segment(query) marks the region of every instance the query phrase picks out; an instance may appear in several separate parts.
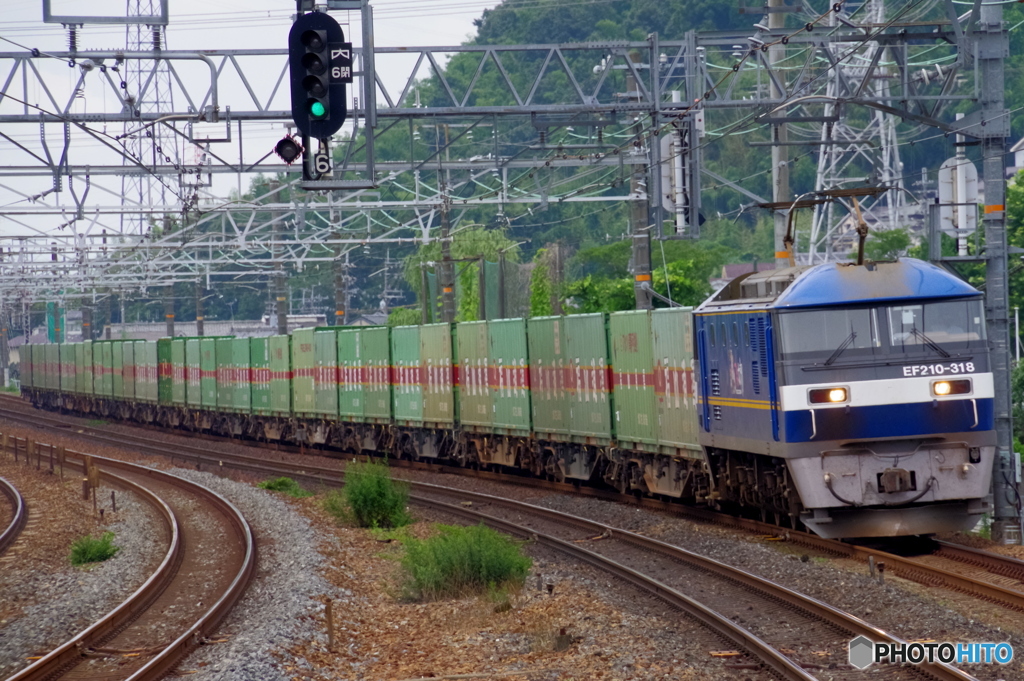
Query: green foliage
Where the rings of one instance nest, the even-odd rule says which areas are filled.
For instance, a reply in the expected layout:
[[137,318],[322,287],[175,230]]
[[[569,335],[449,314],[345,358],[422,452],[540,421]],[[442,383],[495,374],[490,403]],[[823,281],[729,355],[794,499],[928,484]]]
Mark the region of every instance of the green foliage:
[[[566,286],[567,304],[578,313],[607,312],[635,309],[635,297],[633,281],[627,272],[631,246],[630,242],[623,242],[581,250],[570,260],[570,268],[584,275]],[[671,241],[664,245],[664,261],[661,257],[662,251],[658,244],[654,244],[652,282],[653,289],[683,306],[699,305],[711,292],[708,279],[730,256],[728,249],[717,245],[685,241]],[[663,303],[656,301],[655,307],[664,307]]]
[[71,548],[70,560],[74,567],[107,560],[115,555],[121,548],[113,544],[114,532],[106,532],[99,539],[90,536],[82,537],[74,541]]
[[347,522],[350,518],[349,506],[343,493],[339,490],[331,490],[323,497],[322,506],[324,511],[334,518],[337,522]]
[[313,493],[303,489],[295,480],[287,477],[286,476],[259,482],[256,486],[262,489],[279,492],[295,498],[303,498],[313,496]]
[[422,317],[420,309],[416,308],[405,307],[403,308],[397,308],[390,311],[387,321],[387,326],[391,327],[398,326],[416,325],[421,323]]
[[[454,234],[451,250],[457,281],[457,307],[456,322],[477,320],[479,307],[479,263],[472,261],[482,256],[490,262],[497,262],[503,250],[508,262],[519,262],[519,248],[502,230],[485,228],[482,224],[462,229]],[[442,260],[440,243],[435,241],[420,247],[417,252],[405,260],[404,277],[410,288],[417,292],[420,302],[424,294],[422,290],[421,263],[436,263]],[[420,323],[418,317],[414,323]]]
[[404,539],[405,553],[400,562],[406,573],[405,592],[410,598],[435,599],[509,585],[522,585],[533,561],[522,553],[521,546],[508,537],[482,525],[465,527],[438,525],[439,534],[424,540]]
[[[1024,362],[1019,362],[1014,367],[1011,374],[1011,393],[1012,419],[1015,438],[1024,440]],[[1015,449],[1015,451],[1024,454],[1024,449]]]
[[547,263],[548,250],[544,249],[539,249],[534,259],[534,268],[531,273],[530,290],[530,315],[534,317],[553,315],[552,296],[555,290],[551,279],[551,273]]
[[[909,232],[904,228],[890,230],[869,232],[865,245],[865,259],[875,261],[892,260],[908,254],[911,244],[911,238]],[[856,253],[851,253],[851,258],[856,259]]]
[[344,500],[352,520],[361,527],[378,528],[389,528],[402,526],[412,521],[406,509],[408,498],[408,486],[405,482],[396,481],[391,478],[389,468],[386,463],[370,462],[364,463],[354,462],[347,465],[345,472],[345,482],[343,490]]

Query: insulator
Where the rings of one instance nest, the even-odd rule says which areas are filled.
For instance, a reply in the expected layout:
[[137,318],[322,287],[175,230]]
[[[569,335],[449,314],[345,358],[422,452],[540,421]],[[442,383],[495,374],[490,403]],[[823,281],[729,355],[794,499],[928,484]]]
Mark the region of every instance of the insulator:
[[160,28],[155,26],[153,29],[153,51],[160,51],[162,48],[162,32]]
[[77,52],[77,27],[74,25],[68,25],[68,46],[69,52],[73,53]]

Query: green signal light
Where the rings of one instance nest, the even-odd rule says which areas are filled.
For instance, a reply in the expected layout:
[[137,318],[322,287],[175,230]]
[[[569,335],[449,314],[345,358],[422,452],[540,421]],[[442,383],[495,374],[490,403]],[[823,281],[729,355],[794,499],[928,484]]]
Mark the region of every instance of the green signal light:
[[325,115],[326,111],[324,104],[318,101],[314,101],[310,106],[310,113],[315,117],[322,117]]

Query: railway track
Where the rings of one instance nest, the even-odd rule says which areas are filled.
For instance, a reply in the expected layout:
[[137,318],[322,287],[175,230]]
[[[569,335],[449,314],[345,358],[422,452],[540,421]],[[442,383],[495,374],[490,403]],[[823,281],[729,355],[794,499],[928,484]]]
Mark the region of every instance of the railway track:
[[[807,669],[827,669],[830,679],[862,678],[864,674],[846,664],[846,643],[860,634],[877,641],[900,642],[892,636],[855,617],[742,570],[736,569],[668,544],[589,520],[499,497],[414,482],[411,501],[471,522],[482,522],[504,532],[528,538],[604,570],[698,619],[723,642],[747,653],[754,661],[749,666],[763,665],[772,674],[784,678],[814,679]],[[339,470],[309,465],[265,461],[253,457],[152,443],[142,437],[104,434],[87,431],[79,434],[110,444],[130,444],[141,453],[161,455],[213,467],[227,466],[266,476],[287,475],[309,484],[340,484],[344,476]],[[973,677],[943,664],[918,667],[896,667],[871,671],[900,678],[969,679]],[[699,599],[685,596],[683,590]]]
[[[118,460],[90,456],[108,483],[131,490],[152,506],[163,519],[168,548],[160,565],[141,587],[109,613],[27,667],[9,677],[8,681],[38,681],[62,678],[149,681],[164,677],[196,646],[204,642],[240,598],[255,572],[255,543],[247,522],[227,500],[202,486],[156,470]],[[66,464],[83,468],[84,453],[67,451]],[[36,444],[37,452],[53,445]],[[15,448],[23,443],[9,438]]]
[[15,486],[7,480],[0,478],[0,493],[10,502],[10,512],[0,517],[4,519],[10,518],[7,523],[0,522],[0,527],[4,528],[0,532],[0,556],[15,542],[24,527],[28,516],[27,509],[23,497]]
[[[468,469],[434,463],[398,460],[391,463],[396,467],[445,472],[484,479],[544,488],[559,492],[591,496],[694,519],[704,522],[739,529],[762,536],[767,535],[784,536],[789,543],[836,557],[845,557],[865,563],[883,564],[886,573],[931,587],[950,589],[1019,612],[1024,612],[1024,561],[941,541],[936,556],[903,556],[875,548],[822,538],[812,533],[783,529],[773,524],[661,500],[621,494],[608,490],[510,475],[492,471]],[[161,455],[180,461],[199,464],[205,459],[207,465],[248,464],[257,458],[219,452],[213,460],[207,447],[177,445],[173,447],[156,445],[144,435],[113,433],[92,426],[74,425],[38,410],[14,396],[0,396],[0,415],[34,425],[44,421],[56,428],[70,429],[116,447],[131,443],[158,448]],[[299,448],[277,445],[275,450],[300,452]],[[222,441],[226,439],[202,434],[203,441]],[[197,435],[184,431],[175,431],[175,435]],[[231,439],[233,443],[254,444]]]

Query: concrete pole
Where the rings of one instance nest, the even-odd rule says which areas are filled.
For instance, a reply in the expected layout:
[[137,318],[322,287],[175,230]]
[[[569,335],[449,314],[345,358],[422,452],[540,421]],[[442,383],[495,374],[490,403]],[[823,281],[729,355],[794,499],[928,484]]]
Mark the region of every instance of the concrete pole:
[[93,308],[88,305],[83,305],[81,309],[82,315],[82,337],[83,341],[93,340]]
[[333,264],[334,270],[334,301],[335,311],[334,326],[341,326],[346,324],[346,285],[347,269],[339,254],[336,258]]
[[196,336],[204,336],[204,313],[202,305],[202,296],[203,290],[201,282],[197,281],[195,285],[195,297],[196,319]]
[[[1006,191],[1004,152],[1005,138],[999,129],[1008,126],[990,124],[991,134],[981,127],[985,201],[983,221],[986,238],[986,300],[993,375],[995,380],[995,424],[997,436],[997,447],[992,484],[994,505],[992,539],[1003,544],[1021,544],[1020,518],[1016,507],[1014,458],[1010,389],[1011,356],[1009,344],[1009,287],[1005,201]],[[1008,115],[1005,105],[1004,55],[1008,54],[1008,34],[1003,21],[1003,10],[1000,4],[983,4],[977,30],[979,43],[987,46],[978,61],[981,84],[981,120],[996,121]]]
[[[788,155],[788,127],[785,123],[772,126],[772,139],[775,144],[771,147],[772,161],[772,201],[777,203],[792,201],[789,178]],[[776,209],[773,213],[774,229],[775,265],[778,270],[789,266],[789,255],[783,242],[787,231],[789,210]],[[778,10],[785,6],[784,0],[768,0],[768,26],[771,30],[784,28],[786,13]],[[786,47],[780,44],[769,47],[768,58],[770,64],[775,64],[785,59]],[[785,94],[775,85],[775,81],[771,80],[770,95],[773,100],[780,100]],[[774,115],[785,116],[785,109],[781,109]],[[777,72],[780,78],[785,77],[783,72]]]
[[166,325],[166,336],[173,338],[175,335],[175,320],[174,301],[173,297],[174,293],[173,285],[165,286],[165,297],[164,306]]
[[[647,163],[632,166],[630,186],[631,194],[641,197],[630,202],[630,230],[632,245],[632,272],[634,279],[635,306],[637,310],[653,309],[653,298],[650,293],[652,281],[650,234],[648,227],[648,212],[647,189],[649,185],[647,175]],[[634,153],[645,153],[643,146],[643,127],[639,113],[634,126],[634,146]],[[627,70],[627,93],[631,99],[635,96],[636,101],[640,101],[640,91],[636,78]],[[640,54],[631,51],[629,59],[636,64],[640,61]],[[654,145],[658,141],[652,139]]]
[[[438,154],[442,201],[441,214],[441,246],[442,260],[438,269],[438,276],[442,298],[442,322],[451,323],[455,321],[454,266],[451,256],[450,229],[449,215],[450,205],[450,198],[447,193],[449,187],[446,176],[446,171],[440,171],[440,154]],[[445,146],[447,155],[448,135],[448,128],[446,124],[445,129]]]

